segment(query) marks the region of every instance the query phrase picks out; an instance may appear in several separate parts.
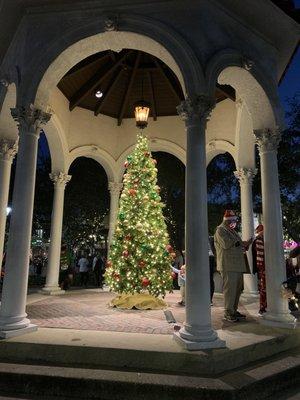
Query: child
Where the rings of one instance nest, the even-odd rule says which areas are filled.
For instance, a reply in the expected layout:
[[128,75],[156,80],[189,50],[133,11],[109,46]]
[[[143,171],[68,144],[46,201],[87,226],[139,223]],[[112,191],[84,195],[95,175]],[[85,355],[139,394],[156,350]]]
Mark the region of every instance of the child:
[[185,306],[185,277],[186,269],[185,265],[182,265],[179,271],[178,269],[177,269],[173,267],[172,268],[173,271],[178,274],[178,284],[180,288],[181,299],[182,300],[178,302],[179,305],[184,306]]

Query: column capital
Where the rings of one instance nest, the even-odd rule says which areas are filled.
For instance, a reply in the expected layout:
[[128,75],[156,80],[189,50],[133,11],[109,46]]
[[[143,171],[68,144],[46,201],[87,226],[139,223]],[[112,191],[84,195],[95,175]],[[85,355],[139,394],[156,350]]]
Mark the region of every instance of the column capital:
[[123,183],[117,182],[109,182],[108,187],[109,190],[111,194],[114,194],[119,195],[123,187]]
[[247,168],[246,168],[240,167],[242,168],[238,168],[237,171],[234,172],[235,177],[238,179],[241,185],[244,184],[252,184],[254,178],[257,173],[257,169]]
[[53,182],[55,187],[62,187],[64,188],[67,183],[71,180],[71,175],[61,172],[56,172],[58,173],[50,173],[49,176],[50,178]]
[[213,109],[215,105],[215,100],[211,97],[201,94],[202,95],[189,96],[177,106],[177,111],[180,116],[186,123],[193,122],[207,122]]
[[281,132],[279,128],[275,128],[271,129],[267,128],[262,129],[254,130],[255,141],[258,146],[259,152],[260,154],[277,151],[278,146],[281,138]]
[[18,149],[18,138],[16,141],[7,139],[0,139],[0,159],[4,159],[3,160],[12,162],[13,159],[17,153]]
[[50,120],[51,114],[45,112],[39,109],[38,109],[31,105],[27,106],[22,106],[11,109],[11,114],[14,120],[17,121],[20,133],[24,132],[39,135],[39,130],[41,125],[45,124]]

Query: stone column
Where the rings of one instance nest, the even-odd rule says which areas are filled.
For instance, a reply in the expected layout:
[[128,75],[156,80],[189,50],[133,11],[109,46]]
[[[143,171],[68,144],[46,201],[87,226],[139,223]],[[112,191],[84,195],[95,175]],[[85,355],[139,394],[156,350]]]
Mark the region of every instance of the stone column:
[[2,258],[4,246],[5,233],[7,212],[7,207],[9,191],[10,182],[11,166],[13,159],[17,152],[17,148],[18,146],[17,141],[14,141],[6,139],[1,139],[0,142],[0,275],[1,271]]
[[42,290],[43,294],[56,295],[66,292],[59,287],[60,255],[61,253],[61,245],[62,229],[63,219],[64,197],[65,187],[72,177],[62,172],[54,173],[49,174],[50,178],[54,184],[54,190],[53,207],[51,221],[50,246],[49,252],[45,286]]
[[12,116],[18,122],[19,134],[19,148],[13,196],[13,209],[10,226],[5,273],[2,295],[2,300],[0,312],[0,337],[8,337],[20,334],[37,328],[29,324],[25,310],[26,304],[30,248],[34,195],[38,141],[40,130],[40,126],[45,123],[50,119],[50,115],[39,110],[29,106],[12,109]]
[[296,320],[290,313],[288,306],[288,301],[281,296],[281,284],[286,278],[286,273],[283,248],[283,239],[282,220],[277,159],[277,149],[280,139],[280,131],[276,129],[261,129],[254,132],[259,150],[261,168],[262,198],[264,233],[266,276],[267,302],[267,311],[264,315],[262,322],[269,325],[288,327],[294,327]]
[[117,218],[118,208],[119,202],[119,198],[121,190],[122,190],[123,184],[118,182],[109,182],[108,189],[109,187],[110,195],[110,212],[109,223],[108,244],[109,248],[114,234]]
[[[240,185],[241,206],[242,226],[242,239],[245,241],[254,236],[254,220],[253,211],[252,188],[253,179],[255,176],[258,170],[247,168],[239,168],[234,174],[239,181]],[[244,294],[249,296],[258,295],[257,286],[257,277],[251,274],[244,274]],[[247,256],[251,272],[253,271],[252,251],[251,246],[247,252]]]
[[177,111],[185,123],[187,136],[186,186],[186,249],[186,320],[183,327],[174,337],[181,345],[190,350],[224,347],[226,342],[220,340],[211,325],[210,287],[209,280],[208,240],[207,199],[207,193],[205,137],[206,125],[208,119],[214,105],[214,100],[203,95],[193,97],[189,97],[177,107]]

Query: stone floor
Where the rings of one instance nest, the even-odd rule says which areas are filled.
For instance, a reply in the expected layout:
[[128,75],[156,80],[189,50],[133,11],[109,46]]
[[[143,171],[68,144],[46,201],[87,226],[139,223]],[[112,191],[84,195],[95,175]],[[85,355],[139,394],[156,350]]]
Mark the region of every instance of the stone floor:
[[[88,289],[86,290],[71,290],[60,296],[47,296],[36,294],[29,295],[27,309],[28,316],[32,323],[42,327],[88,330],[126,332],[157,334],[172,334],[175,329],[179,329],[185,318],[185,308],[177,304],[180,299],[179,290],[166,296],[166,301],[177,323],[168,323],[163,310],[121,310],[109,307],[109,302],[115,295],[107,291],[98,289]],[[214,298],[212,309],[212,322],[214,329],[225,329],[232,324],[222,321],[223,311],[223,300],[221,295],[217,294]],[[239,310],[247,315],[247,321],[238,323],[244,325],[250,322],[254,322],[258,320],[257,311],[258,309],[256,297],[251,299],[244,299]]]

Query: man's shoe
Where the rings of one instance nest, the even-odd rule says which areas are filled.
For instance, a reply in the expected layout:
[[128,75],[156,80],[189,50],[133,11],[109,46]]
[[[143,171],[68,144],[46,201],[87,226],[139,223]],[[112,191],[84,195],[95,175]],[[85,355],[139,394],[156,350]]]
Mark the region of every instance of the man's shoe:
[[224,315],[224,318],[222,318],[226,321],[231,322],[238,322],[238,318],[237,320],[236,316],[230,315]]
[[236,318],[241,319],[246,319],[246,315],[244,314],[242,314],[238,311],[236,311],[235,316]]

